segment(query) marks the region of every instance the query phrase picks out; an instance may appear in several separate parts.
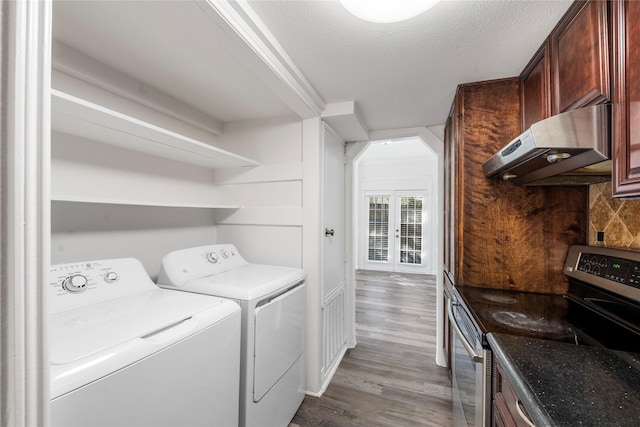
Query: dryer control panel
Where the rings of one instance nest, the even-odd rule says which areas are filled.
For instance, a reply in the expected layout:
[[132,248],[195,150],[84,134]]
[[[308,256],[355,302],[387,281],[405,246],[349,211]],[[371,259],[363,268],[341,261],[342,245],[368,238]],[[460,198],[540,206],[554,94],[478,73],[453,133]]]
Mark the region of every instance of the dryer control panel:
[[139,292],[152,289],[158,289],[149,277],[141,263],[137,260],[132,258],[100,260],[65,264],[51,265],[49,272],[49,289],[50,305],[52,314],[117,298]]
[[249,264],[239,253],[233,244],[217,244],[180,250],[169,253],[163,259],[158,281],[159,286],[176,287],[180,287],[190,280],[221,273],[236,268]]

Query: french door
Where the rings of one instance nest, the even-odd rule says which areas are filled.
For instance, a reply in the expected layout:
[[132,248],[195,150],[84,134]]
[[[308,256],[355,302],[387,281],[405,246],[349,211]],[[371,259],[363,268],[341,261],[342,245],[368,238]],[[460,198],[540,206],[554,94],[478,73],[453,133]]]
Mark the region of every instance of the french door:
[[367,269],[408,272],[417,272],[424,269],[426,257],[424,245],[424,234],[427,224],[427,198],[425,192],[417,191],[393,191],[389,192],[367,192],[365,196],[365,234],[364,267]]

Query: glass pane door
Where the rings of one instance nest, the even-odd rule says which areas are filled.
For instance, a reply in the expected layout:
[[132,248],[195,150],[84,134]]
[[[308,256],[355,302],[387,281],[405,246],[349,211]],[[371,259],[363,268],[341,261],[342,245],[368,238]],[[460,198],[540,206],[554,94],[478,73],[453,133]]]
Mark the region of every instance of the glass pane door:
[[423,249],[422,245],[423,235],[423,196],[399,196],[400,212],[399,230],[397,228],[397,237],[399,240],[399,262],[403,264],[422,264],[422,253]]
[[389,262],[389,224],[390,196],[368,196],[369,217],[368,224],[368,261]]
[[412,272],[422,272],[429,259],[429,254],[425,252],[424,241],[424,234],[428,224],[428,203],[427,193],[423,191],[390,191],[389,193],[379,192],[365,194],[364,202],[365,206],[362,218],[364,222],[362,230],[362,256],[363,268],[375,270]]

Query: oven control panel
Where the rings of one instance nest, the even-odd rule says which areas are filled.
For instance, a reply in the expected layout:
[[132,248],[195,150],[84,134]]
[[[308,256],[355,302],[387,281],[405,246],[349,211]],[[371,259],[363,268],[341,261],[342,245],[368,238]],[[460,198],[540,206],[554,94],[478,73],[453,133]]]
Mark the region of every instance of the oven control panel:
[[583,285],[599,288],[615,295],[616,299],[623,297],[634,303],[640,304],[640,251],[632,251],[614,248],[579,245],[574,245],[569,248],[564,267],[564,273],[568,277],[570,286],[583,288]]
[[608,255],[583,252],[579,258],[577,268],[580,271],[594,275],[618,283],[640,288],[640,262],[630,260]]

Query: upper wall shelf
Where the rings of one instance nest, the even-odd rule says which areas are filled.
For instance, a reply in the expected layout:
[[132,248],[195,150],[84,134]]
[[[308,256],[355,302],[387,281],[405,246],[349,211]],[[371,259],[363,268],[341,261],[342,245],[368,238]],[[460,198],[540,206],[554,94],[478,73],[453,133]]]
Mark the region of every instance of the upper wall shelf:
[[213,168],[249,167],[260,165],[256,161],[237,155],[135,118],[104,107],[58,90],[52,89],[52,129],[74,135],[104,143],[204,167]]
[[177,203],[134,200],[114,199],[98,197],[83,197],[53,194],[50,201],[61,202],[99,204],[120,205],[137,206],[158,207],[181,208],[212,209],[238,210],[242,207],[238,205],[196,204],[198,203]]

